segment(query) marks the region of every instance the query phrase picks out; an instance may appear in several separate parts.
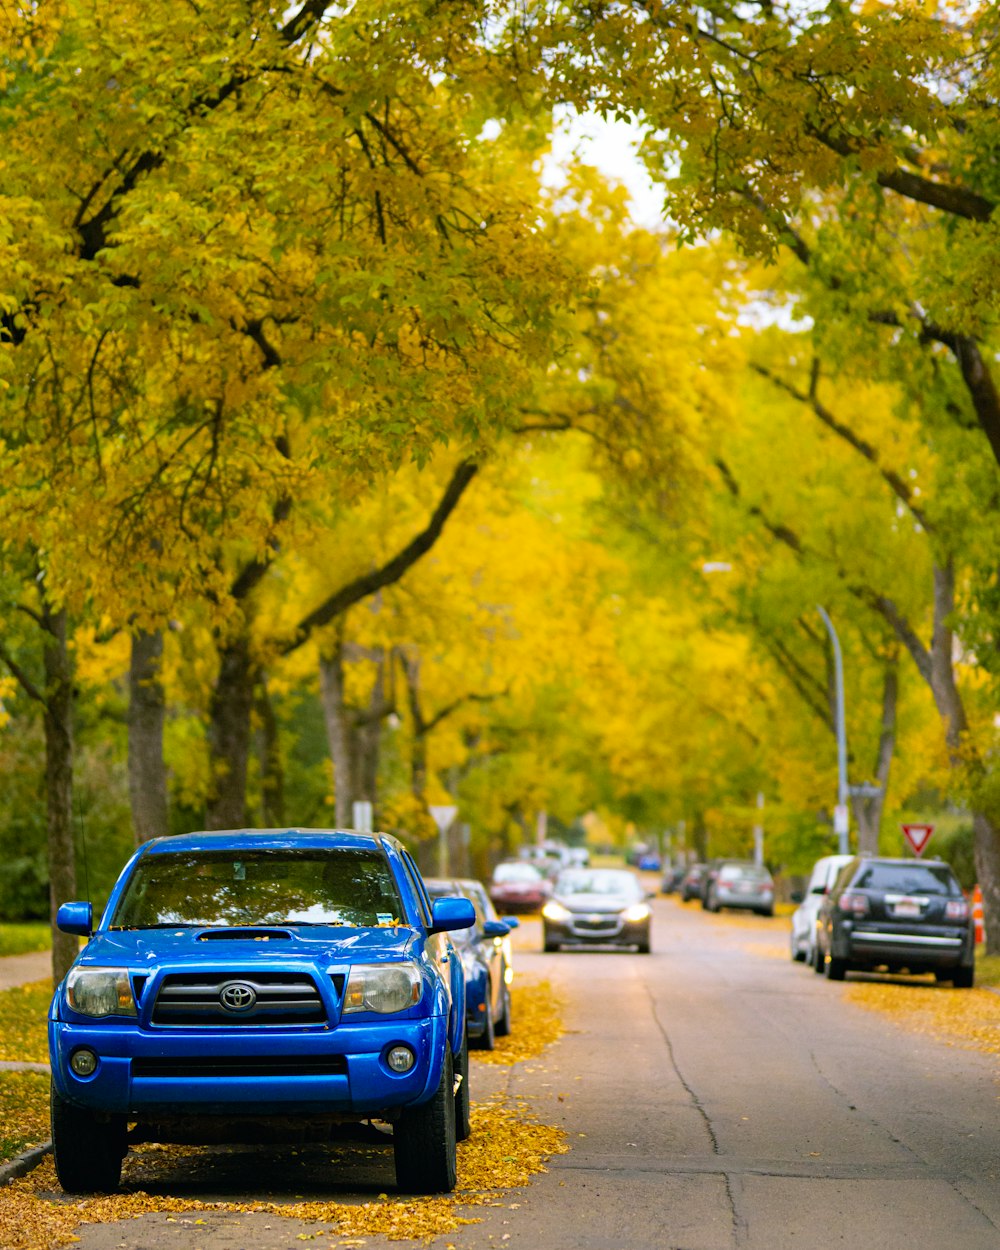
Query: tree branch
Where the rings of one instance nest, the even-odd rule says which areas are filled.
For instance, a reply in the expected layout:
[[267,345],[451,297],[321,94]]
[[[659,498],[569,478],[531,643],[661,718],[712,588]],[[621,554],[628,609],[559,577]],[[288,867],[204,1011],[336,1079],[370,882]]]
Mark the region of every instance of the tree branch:
[[431,548],[440,536],[446,521],[454,510],[466,488],[474,478],[479,466],[471,460],[463,460],[457,467],[427,526],[394,557],[381,566],[343,586],[312,612],[300,621],[293,635],[278,651],[283,656],[290,654],[307,641],[315,629],[327,624],[354,604],[397,581]]

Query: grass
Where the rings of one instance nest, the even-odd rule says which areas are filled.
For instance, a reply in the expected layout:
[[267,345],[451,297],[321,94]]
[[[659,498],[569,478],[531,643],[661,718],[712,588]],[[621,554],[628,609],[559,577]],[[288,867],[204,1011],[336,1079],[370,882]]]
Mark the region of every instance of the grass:
[[[0,1162],[14,1157],[27,1148],[44,1142],[49,1137],[48,1104],[49,1079],[46,1075],[33,1072],[0,1072]],[[50,981],[41,982],[0,992],[0,1059],[10,1061],[47,1062],[46,1016],[52,992]]]
[[0,1158],[0,1162],[13,1158],[28,1148],[45,1142],[49,1136],[49,1077],[39,1072],[0,1072]]
[[52,995],[51,981],[46,980],[0,992],[0,1060],[11,1061],[48,1062],[46,1014]]
[[51,930],[47,921],[35,921],[37,922],[0,923],[0,957],[49,950],[51,946]]
[[976,965],[976,984],[980,986],[995,986],[1000,985],[1000,955],[987,955],[977,950]]

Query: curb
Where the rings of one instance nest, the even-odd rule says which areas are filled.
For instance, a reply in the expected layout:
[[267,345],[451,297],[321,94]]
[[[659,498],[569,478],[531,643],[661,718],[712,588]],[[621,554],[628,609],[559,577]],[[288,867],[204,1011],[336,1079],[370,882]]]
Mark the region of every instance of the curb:
[[41,1145],[27,1150],[18,1156],[0,1166],[0,1187],[4,1186],[35,1169],[51,1151],[52,1147],[51,1141],[47,1141]]
[[31,1071],[47,1075],[51,1073],[50,1064],[22,1061],[0,1061],[0,1072],[11,1071]]

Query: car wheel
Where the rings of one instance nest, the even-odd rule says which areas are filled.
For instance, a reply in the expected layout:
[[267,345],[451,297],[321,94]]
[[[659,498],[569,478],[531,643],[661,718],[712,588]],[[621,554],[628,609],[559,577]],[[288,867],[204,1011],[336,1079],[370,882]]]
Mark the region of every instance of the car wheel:
[[974,985],[975,974],[974,965],[969,965],[956,968],[951,979],[952,983],[955,988],[972,988]]
[[52,1084],[50,1094],[51,1131],[56,1174],[63,1190],[70,1193],[112,1192],[119,1188],[122,1162],[127,1150],[125,1121],[119,1118],[103,1121],[94,1113],[65,1101]]
[[847,960],[842,958],[838,958],[831,955],[829,959],[826,963],[826,975],[829,980],[836,981],[844,981],[847,968]]
[[404,1192],[417,1194],[452,1192],[457,1180],[456,1133],[456,1106],[451,1048],[447,1045],[440,1084],[432,1098],[422,1105],[404,1111],[394,1126],[393,1142],[397,1187]]
[[638,943],[637,949],[639,954],[651,954],[651,944],[648,935]]
[[463,1032],[462,1046],[454,1061],[455,1093],[455,1133],[457,1141],[464,1141],[471,1135],[471,1103],[469,1081],[469,1050],[467,1033]]
[[492,1052],[495,1046],[495,1026],[492,1011],[492,995],[490,983],[487,979],[485,990],[484,1030],[475,1040],[475,1048]]
[[508,1036],[511,1031],[511,994],[509,985],[504,982],[501,993],[501,1011],[494,1022],[494,1029],[496,1036]]
[[546,954],[558,951],[558,943],[553,941],[547,929],[543,929],[543,950]]
[[817,944],[814,949],[813,967],[814,972],[818,975],[822,975],[825,971],[825,957],[822,951]]
[[793,962],[808,962],[808,952],[798,948],[794,933],[790,936],[790,957]]

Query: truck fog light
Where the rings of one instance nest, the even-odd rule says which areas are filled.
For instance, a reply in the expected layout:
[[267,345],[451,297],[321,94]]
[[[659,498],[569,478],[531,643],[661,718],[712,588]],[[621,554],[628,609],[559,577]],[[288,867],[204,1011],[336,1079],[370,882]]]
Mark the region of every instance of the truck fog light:
[[87,1048],[80,1048],[73,1052],[70,1058],[70,1066],[75,1075],[82,1077],[89,1077],[95,1072],[98,1065],[98,1058],[94,1051]]
[[398,1073],[406,1073],[412,1069],[416,1061],[414,1053],[408,1046],[400,1045],[390,1049],[387,1055],[387,1063],[391,1070]]

